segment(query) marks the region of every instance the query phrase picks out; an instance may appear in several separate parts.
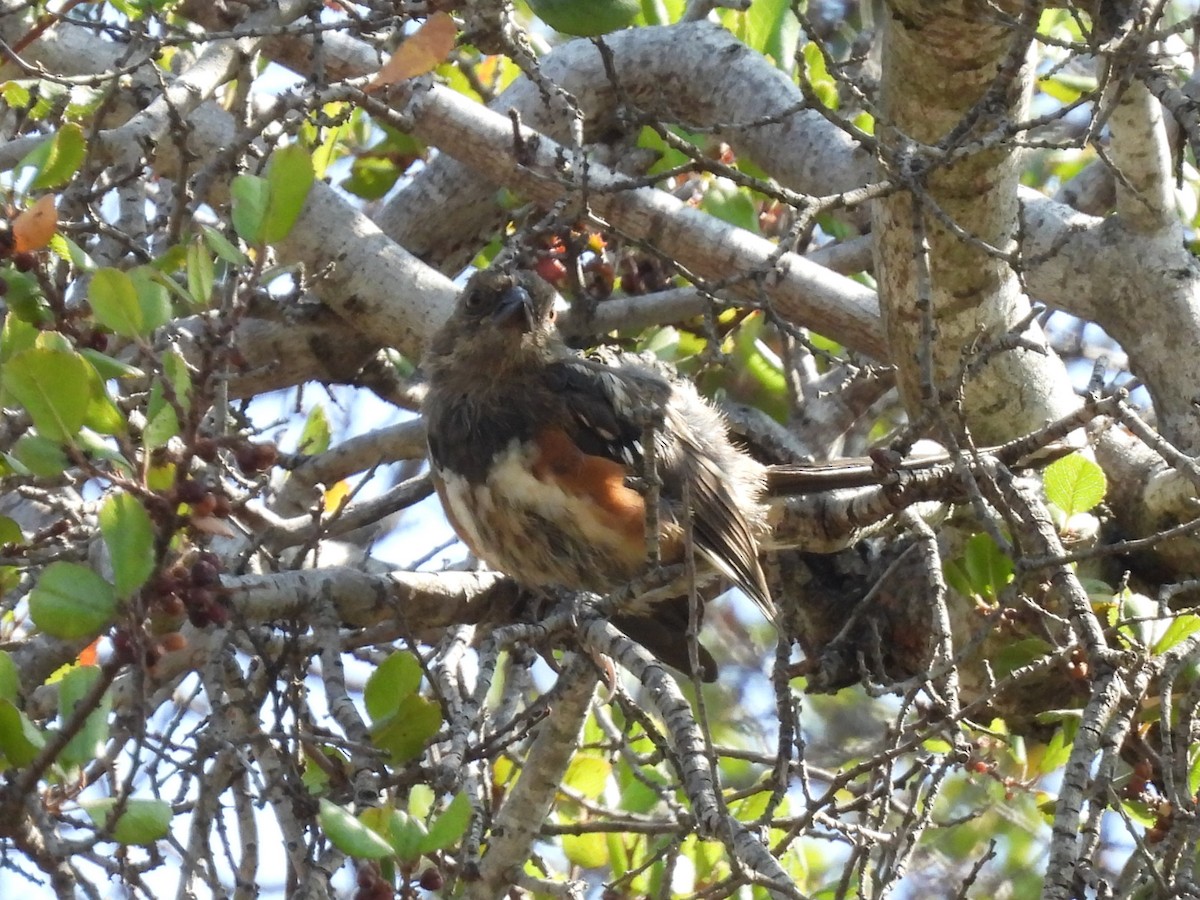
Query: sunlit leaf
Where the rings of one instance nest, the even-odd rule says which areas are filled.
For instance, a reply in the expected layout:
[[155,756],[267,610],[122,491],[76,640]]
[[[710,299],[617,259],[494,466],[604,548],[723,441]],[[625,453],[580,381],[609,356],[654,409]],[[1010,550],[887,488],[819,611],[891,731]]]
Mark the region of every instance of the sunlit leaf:
[[588,798],[596,799],[603,793],[612,769],[608,760],[598,756],[578,752],[572,759],[564,776],[563,783],[574,791]]
[[36,347],[16,354],[5,364],[3,372],[5,388],[29,413],[37,429],[45,438],[62,443],[70,442],[83,424],[89,402],[89,394],[86,383],[88,367],[82,358],[72,352]]
[[59,128],[49,143],[50,147],[47,157],[31,186],[32,190],[37,191],[60,187],[71,179],[83,161],[86,147],[83,131],[79,123],[67,122]]
[[316,455],[326,452],[329,448],[331,440],[331,433],[327,414],[323,405],[316,405],[309,413],[298,441],[297,452],[308,455]]
[[1184,614],[1174,617],[1152,649],[1155,654],[1161,654],[1176,646],[1189,637],[1200,631],[1200,616],[1193,614]]
[[133,338],[144,334],[144,317],[136,288],[129,274],[115,268],[102,268],[94,273],[89,289],[89,301],[97,320],[107,328],[120,335]]
[[581,834],[564,834],[561,838],[563,851],[569,861],[578,866],[588,869],[597,869],[607,865],[609,860],[608,847],[606,835],[602,833],[583,833]]
[[1098,464],[1077,452],[1049,464],[1043,472],[1043,481],[1047,498],[1064,512],[1068,519],[1075,514],[1089,511],[1104,498],[1107,488],[1107,481],[1103,471]]
[[245,265],[248,261],[245,255],[220,232],[210,226],[201,225],[201,233],[206,243],[218,257],[231,264],[237,266]]

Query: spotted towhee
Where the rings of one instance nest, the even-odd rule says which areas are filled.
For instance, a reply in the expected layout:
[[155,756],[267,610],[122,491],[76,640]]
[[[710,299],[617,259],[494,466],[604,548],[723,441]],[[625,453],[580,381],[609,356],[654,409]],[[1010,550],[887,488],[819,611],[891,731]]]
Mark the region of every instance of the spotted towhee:
[[[683,562],[689,528],[702,575],[715,569],[736,583],[773,620],[775,610],[757,557],[756,534],[763,526],[763,467],[732,445],[722,416],[686,382],[673,380],[654,368],[617,354],[604,362],[579,355],[563,344],[553,323],[554,290],[534,274],[503,265],[476,273],[465,287],[450,318],[433,338],[425,363],[430,385],[425,403],[430,458],[438,493],[454,530],[478,557],[527,586],[609,592],[646,573],[648,554],[646,498],[657,496],[658,549],[663,565]],[[671,665],[689,670],[685,628],[688,609],[686,585],[675,597],[638,614],[615,617],[613,622]],[[711,656],[702,651],[700,676],[716,677]],[[643,440],[653,433],[653,466],[647,466]]]

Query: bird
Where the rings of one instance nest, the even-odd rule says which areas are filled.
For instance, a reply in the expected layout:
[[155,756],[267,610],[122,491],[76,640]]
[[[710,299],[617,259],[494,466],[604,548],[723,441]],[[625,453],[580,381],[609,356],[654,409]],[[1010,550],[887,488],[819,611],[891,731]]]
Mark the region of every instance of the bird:
[[[765,527],[764,466],[733,444],[721,413],[689,383],[627,353],[591,358],[567,347],[554,324],[555,290],[533,272],[511,262],[476,271],[466,284],[448,318],[431,339],[423,364],[428,386],[423,405],[432,478],[450,525],[474,555],[527,587],[609,593],[648,572],[647,498],[657,497],[657,544],[662,565],[684,563],[689,531],[702,574],[720,573],[739,586],[773,623],[778,618],[759,559],[757,541]],[[692,671],[684,633],[690,609],[686,585],[676,596],[645,609],[614,616],[612,622],[663,661],[685,672]],[[699,677],[714,681],[717,669],[711,655],[701,647]],[[644,439],[653,434],[653,472],[647,472]]]

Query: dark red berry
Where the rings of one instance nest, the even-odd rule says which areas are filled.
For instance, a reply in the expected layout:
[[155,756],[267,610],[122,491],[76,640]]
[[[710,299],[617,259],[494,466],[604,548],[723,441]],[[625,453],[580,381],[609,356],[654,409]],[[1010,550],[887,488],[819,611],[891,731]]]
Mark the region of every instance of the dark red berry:
[[132,663],[136,657],[133,639],[128,631],[122,629],[115,632],[112,637],[112,643],[114,655],[117,661],[123,664]]
[[435,867],[429,867],[424,870],[419,879],[419,886],[423,889],[429,891],[440,891],[444,885],[444,878],[440,870]]
[[274,444],[266,443],[248,443],[240,446],[235,453],[235,459],[240,469],[245,473],[250,474],[265,471],[276,463],[278,456],[278,451]]
[[216,441],[210,437],[201,437],[196,439],[193,448],[194,455],[204,461],[210,463],[215,462],[217,457],[218,445]]
[[198,587],[210,587],[220,583],[219,569],[207,560],[199,559],[191,566],[190,574],[192,583]]
[[183,615],[186,611],[186,607],[182,599],[178,594],[173,593],[169,593],[161,596],[157,599],[156,604],[159,612],[164,616],[172,618],[176,618]]

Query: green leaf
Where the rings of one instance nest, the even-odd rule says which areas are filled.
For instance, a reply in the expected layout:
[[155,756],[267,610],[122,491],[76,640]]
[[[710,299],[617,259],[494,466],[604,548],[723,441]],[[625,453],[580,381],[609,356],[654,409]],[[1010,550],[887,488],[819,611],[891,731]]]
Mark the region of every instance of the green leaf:
[[70,460],[60,444],[35,433],[25,433],[13,446],[12,457],[33,475],[44,478],[52,478],[61,474],[71,466]]
[[[328,770],[330,767],[340,771],[347,771],[348,758],[342,751],[332,747],[323,747],[310,749],[306,747],[304,751],[303,767],[301,777],[302,783],[311,794],[318,795],[325,793],[332,779]],[[318,753],[330,762],[324,765],[315,761]]]
[[167,289],[160,280],[160,276],[152,266],[141,266],[132,270],[129,275],[136,292],[138,304],[141,311],[143,333],[149,335],[156,329],[172,320],[173,314]]
[[471,809],[468,797],[465,793],[458,793],[430,826],[427,834],[420,844],[420,852],[426,854],[449,848],[457,843],[465,834],[470,821]]
[[790,73],[793,67],[795,51],[800,34],[799,22],[791,11],[790,0],[755,0],[745,12],[724,12],[721,16],[727,25],[747,46],[773,59],[776,66]]
[[365,707],[372,720],[379,721],[395,715],[402,701],[418,689],[423,674],[419,662],[413,654],[405,651],[396,651],[379,665],[369,677],[364,688],[363,697]]
[[31,763],[45,744],[45,737],[20,709],[16,707],[13,702],[7,699],[0,699],[0,753],[12,766],[21,767]]
[[1044,470],[1043,481],[1047,498],[1064,512],[1068,519],[1075,514],[1089,511],[1104,498],[1107,488],[1107,482],[1103,470],[1093,461],[1076,452],[1052,463]]
[[836,80],[829,74],[824,57],[820,48],[814,43],[810,42],[805,44],[802,50],[802,56],[804,64],[804,71],[800,76],[806,79],[813,92],[825,107],[835,109],[839,108],[838,86]]
[[1042,773],[1048,774],[1062,767],[1068,761],[1073,745],[1073,741],[1078,731],[1079,719],[1069,717],[1063,719],[1061,728],[1056,729],[1041,759],[1039,767]]
[[104,381],[94,367],[87,365],[87,373],[89,404],[85,415],[84,426],[79,435],[88,429],[102,434],[115,435],[125,433],[127,424],[124,415],[109,395]]
[[338,185],[344,190],[366,200],[378,200],[389,192],[401,174],[393,159],[372,155],[357,157],[351,165],[350,175]]
[[129,597],[148,580],[155,567],[155,531],[149,515],[139,500],[127,493],[113,493],[106,499],[100,510],[99,521],[102,536],[109,550],[113,568],[115,589],[119,597]]
[[598,799],[604,791],[612,771],[611,763],[607,759],[587,753],[578,753],[573,757],[563,778],[563,784],[580,794],[591,799]]
[[391,755],[392,762],[398,766],[420,755],[428,742],[437,732],[442,722],[442,713],[438,704],[417,694],[410,694],[400,701],[394,715],[375,722],[370,730],[373,744]]
[[1002,590],[1011,580],[1014,572],[1012,561],[1008,558],[989,534],[982,532],[971,536],[964,549],[963,564],[968,582],[971,588],[970,593],[990,601],[995,602]]
[[[82,766],[102,756],[109,733],[109,716],[112,706],[111,691],[106,691],[97,707],[88,715],[84,725],[75,735],[59,755],[58,762],[65,767]],[[59,719],[63,727],[72,717],[77,704],[87,695],[101,674],[97,666],[75,666],[68,670],[59,683]]]
[[727,179],[721,178],[716,180],[705,193],[701,202],[701,209],[717,218],[755,234],[759,234],[758,210],[747,189],[741,188]]
[[1158,603],[1143,593],[1125,590],[1116,596],[1119,606],[1118,617],[1120,632],[1141,648],[1154,646],[1162,639],[1168,627],[1164,621]]
[[17,666],[15,662],[7,651],[0,650],[0,700],[5,700],[14,703],[18,700],[20,693],[20,678]]
[[210,226],[202,225],[201,232],[206,243],[218,257],[235,266],[243,266],[249,262],[244,253],[233,244],[220,232]]
[[28,85],[34,82],[27,80],[9,80],[0,85],[0,96],[8,106],[15,110],[22,109],[28,106],[31,100],[31,94]]
[[37,429],[45,438],[61,443],[71,442],[83,424],[90,400],[86,382],[89,367],[76,353],[40,347],[36,347],[16,354],[4,365],[3,378],[5,388],[29,413]]
[[1018,641],[1007,643],[999,650],[993,662],[996,678],[1005,678],[1014,671],[1053,652],[1053,647],[1046,641],[1040,638],[1031,637]]
[[97,266],[93,258],[73,240],[62,233],[57,232],[51,237],[48,248],[62,259],[66,260],[75,268],[81,272],[94,272]]
[[[160,376],[152,384],[147,410],[147,423],[143,433],[143,438],[148,447],[155,448],[163,446],[173,437],[179,433],[180,426],[174,405],[168,402],[164,378]],[[190,407],[191,378],[185,359],[174,349],[163,355],[163,375],[170,386],[176,402],[186,412]]]
[[249,244],[255,245],[262,242],[263,223],[267,212],[269,200],[269,185],[265,178],[248,174],[240,174],[233,179],[231,184],[232,206],[231,218],[235,229],[241,238]]
[[1200,616],[1193,614],[1183,614],[1177,616],[1172,620],[1154,646],[1153,650],[1154,654],[1161,654],[1176,646],[1192,635],[1200,631]]
[[61,127],[51,140],[49,152],[38,174],[32,182],[31,189],[36,192],[59,187],[71,179],[83,161],[86,147],[82,129],[77,123],[69,122]]
[[607,835],[600,833],[585,833],[583,834],[564,834],[561,838],[563,852],[571,863],[586,869],[597,869],[607,866],[609,859]]
[[298,452],[308,455],[317,455],[327,451],[331,442],[331,434],[328,418],[323,405],[317,405],[311,410],[306,419],[298,444]]
[[428,837],[424,824],[417,818],[401,810],[391,810],[387,815],[387,834],[390,845],[396,856],[402,863],[415,862],[422,854],[422,847]]
[[[620,762],[618,767],[620,786],[620,809],[637,814],[646,814],[655,808],[661,800],[661,794],[640,778],[635,776],[626,763]],[[663,780],[659,774],[651,770],[643,774],[647,776],[647,780],[661,784]]]
[[85,426],[78,435],[78,448],[84,452],[89,459],[106,461],[129,477],[135,477],[135,470],[132,464],[107,440],[100,435]]
[[74,563],[59,561],[51,564],[45,569],[29,597],[30,615],[37,626],[50,635],[67,640],[93,637],[114,620],[117,610],[117,598],[112,586],[91,569]]
[[50,322],[54,319],[44,300],[40,286],[33,276],[6,267],[2,272],[4,279],[8,286],[8,290],[4,297],[4,304],[12,311],[14,320],[34,325]]
[[284,239],[291,231],[301,212],[314,181],[314,172],[310,154],[300,144],[291,144],[274,152],[267,169],[268,195],[268,204],[262,227],[262,240],[270,244]]
[[40,331],[32,324],[16,316],[5,316],[3,328],[0,332],[0,364],[4,363],[20,352],[34,348]]
[[138,337],[146,333],[144,317],[136,288],[129,274],[120,270],[108,267],[97,270],[93,275],[89,290],[89,301],[97,320],[116,334],[131,338]]
[[94,368],[101,379],[105,380],[123,378],[135,378],[144,376],[144,372],[139,368],[114,358],[94,349],[83,349],[78,352]]
[[215,265],[212,255],[201,241],[192,241],[187,248],[186,274],[189,294],[193,303],[201,307],[207,307],[211,300],[215,279]]
[[318,823],[326,835],[337,848],[351,857],[361,859],[382,859],[393,855],[393,848],[384,838],[360,821],[346,809],[323,798],[319,801]]
[[[171,806],[166,801],[155,799],[130,799],[125,804],[116,822],[111,825],[111,838],[122,845],[147,845],[168,836],[172,815]],[[118,802],[113,797],[79,804],[98,828],[105,827]]]
[[568,35],[590,37],[604,34],[629,26],[641,10],[640,0],[529,0],[529,5],[538,17],[555,30]]
[[24,542],[24,535],[20,526],[15,520],[7,516],[0,516],[0,546],[7,544],[20,544]]

